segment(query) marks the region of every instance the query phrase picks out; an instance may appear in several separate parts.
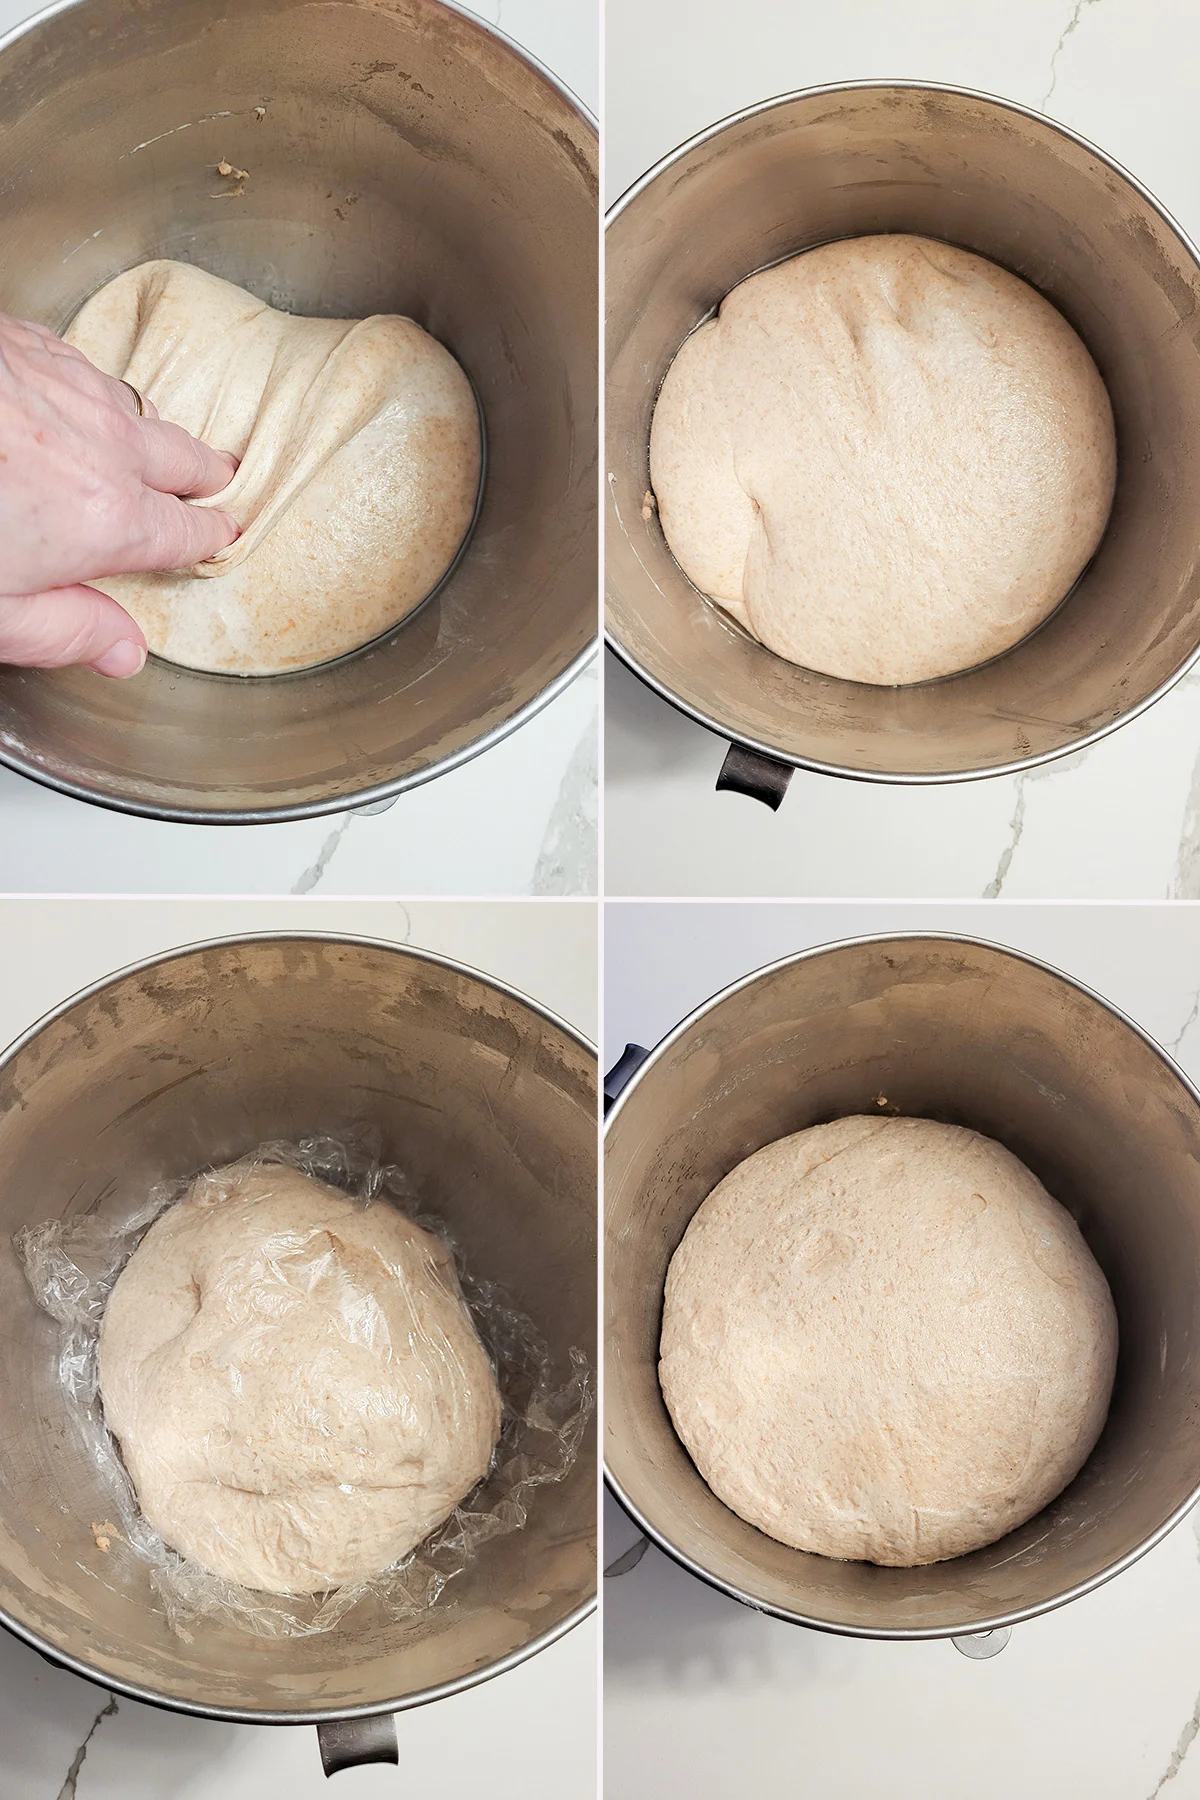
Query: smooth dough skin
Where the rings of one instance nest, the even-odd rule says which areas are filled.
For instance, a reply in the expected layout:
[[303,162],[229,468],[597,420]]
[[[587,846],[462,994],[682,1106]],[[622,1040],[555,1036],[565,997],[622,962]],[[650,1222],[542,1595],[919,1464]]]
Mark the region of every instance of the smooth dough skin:
[[285,1594],[320,1592],[379,1573],[404,1555],[438,1526],[487,1471],[500,1428],[501,1401],[492,1369],[461,1296],[448,1250],[386,1203],[364,1206],[289,1167],[249,1162],[204,1176],[151,1227],[116,1282],[103,1319],[99,1352],[101,1399],[145,1516],[167,1543],[215,1573],[250,1588]]
[[668,1269],[659,1380],[677,1432],[710,1489],[735,1513],[782,1543],[835,1558],[906,1567],[941,1561],[988,1545],[1033,1516],[1066,1486],[1086,1461],[1106,1418],[1116,1362],[1117,1323],[1108,1285],[1069,1215],[1007,1149],[971,1131],[925,1120],[850,1117],[773,1142],[737,1166],[697,1210]]
[[1086,347],[1058,311],[1026,283],[981,257],[923,237],[888,235],[847,240],[813,250],[745,280],[683,344],[667,374],[654,412],[650,445],[651,479],[666,540],[687,576],[779,656],[818,672],[880,686],[918,682],[971,668],[1014,646],[1056,609],[1096,549],[1110,512],[1116,473],[1115,435],[1109,397]]
[[65,336],[104,372],[129,381],[169,420],[241,461],[233,483],[212,499],[192,502],[230,512],[242,528],[240,540],[209,562],[180,573],[104,577],[93,582],[135,616],[155,654],[194,669],[259,676],[312,666],[358,648],[401,620],[432,590],[452,562],[472,519],[482,462],[478,415],[470,383],[452,356],[411,320],[393,315],[356,321],[297,318],[272,309],[235,285],[185,264],[152,260],[113,279],[84,305]]

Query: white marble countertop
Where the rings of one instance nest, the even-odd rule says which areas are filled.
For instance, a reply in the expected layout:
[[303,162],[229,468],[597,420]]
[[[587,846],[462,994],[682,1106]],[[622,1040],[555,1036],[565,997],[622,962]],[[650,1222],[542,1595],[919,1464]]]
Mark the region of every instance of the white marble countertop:
[[[594,1800],[598,1634],[594,1617],[512,1671],[455,1697],[398,1716],[401,1769],[377,1766],[345,1771],[327,1786],[313,1729],[227,1725],[164,1712],[108,1693],[45,1662],[35,1651],[0,1629],[0,1800],[272,1800],[278,1795],[307,1800],[329,1793],[341,1800],[377,1800],[402,1794],[449,1800],[523,1800],[552,1793],[564,1800]],[[6,900],[2,907],[3,973],[0,979],[0,1046],[77,989],[140,957],[209,936],[271,929],[334,930],[393,939],[441,952],[509,982],[596,1037],[596,905],[590,901],[464,903],[325,900],[317,897],[302,908],[285,900],[146,900],[133,907],[118,900]]]
[[[920,789],[875,786],[797,772],[778,816],[742,796],[713,792],[725,745],[654,696],[610,655],[606,660],[606,885],[609,893],[783,895],[1194,897],[1200,892],[1200,675],[1194,674],[1145,715],[1093,748],[1020,777]],[[786,0],[748,0],[732,12],[717,0],[656,0],[651,21],[639,0],[607,0],[606,175],[609,201],[676,144],[726,114],[783,91],[837,80],[898,77],[970,85],[1041,108],[1094,141],[1146,183],[1194,236],[1200,232],[1200,163],[1195,154],[1194,72],[1200,53],[1200,12],[1185,0],[1011,0],[1001,8],[978,0],[925,0],[902,8],[880,0],[797,6]]]
[[[192,827],[125,816],[74,801],[0,768],[0,890],[249,893],[586,894],[596,892],[597,780],[597,677],[594,665],[525,725],[476,759],[400,797],[390,810],[373,818],[349,813],[309,821],[238,828]],[[595,0],[480,0],[469,9],[501,28],[553,70],[595,114],[599,110],[598,31]],[[26,0],[0,0],[0,33],[41,9]]]
[[[1195,1512],[1140,1562],[1086,1598],[1016,1628],[994,1660],[969,1662],[948,1643],[878,1643],[811,1632],[756,1613],[717,1593],[652,1547],[630,1572],[605,1581],[605,1786],[615,1800],[660,1800],[677,1792],[695,1800],[730,1800],[731,1795],[813,1794],[823,1800],[859,1800],[875,1794],[910,1800],[1200,1800],[1200,1593],[1200,1512]],[[627,1039],[651,1046],[687,1013],[733,979],[781,955],[847,935],[898,929],[941,929],[983,936],[1029,951],[1097,989],[1170,1048],[1193,1078],[1200,1078],[1200,912],[1197,908],[962,904],[630,904],[605,908],[605,1063],[610,1065]],[[626,1515],[606,1497],[604,1561],[609,1565],[640,1538]]]

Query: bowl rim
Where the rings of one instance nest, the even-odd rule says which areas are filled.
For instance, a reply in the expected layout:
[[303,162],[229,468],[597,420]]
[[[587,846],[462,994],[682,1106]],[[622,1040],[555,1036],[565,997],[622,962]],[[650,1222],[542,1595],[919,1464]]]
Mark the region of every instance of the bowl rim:
[[[847,1626],[768,1602],[719,1577],[678,1546],[636,1505],[613,1472],[604,1454],[604,1484],[646,1538],[687,1571],[730,1598],[782,1621],[835,1635],[882,1641],[925,1641],[981,1635],[1010,1627],[1057,1609],[1089,1593],[1125,1571],[1166,1537],[1200,1501],[1200,1476],[1185,1499],[1143,1541],[1104,1568],[1044,1602],[947,1627],[899,1627]],[[1124,1010],[1085,983],[1037,955],[974,934],[933,930],[902,930],[858,934],[835,939],[775,959],[728,984],[692,1010],[649,1051],[611,1105],[603,1126],[605,1141],[626,1100],[661,1057],[710,1012],[741,991],[789,967],[832,953],[872,945],[937,942],[981,948],[1011,958],[1063,983],[1102,1008],[1134,1034],[1164,1063],[1200,1112],[1200,1089],[1166,1048]]]
[[[597,1608],[596,1593],[528,1643],[479,1669],[399,1698],[336,1709],[262,1709],[206,1704],[169,1695],[151,1687],[114,1676],[59,1647],[15,1618],[0,1604],[0,1625],[52,1663],[112,1692],[169,1711],[229,1722],[279,1726],[314,1725],[393,1714],[444,1699],[511,1670],[571,1631]],[[512,985],[455,958],[404,943],[357,933],[314,930],[268,930],[215,936],[193,941],[134,961],[90,983],[50,1008],[0,1051],[0,1072],[45,1029],[76,1007],[127,978],[196,953],[253,943],[312,942],[387,951],[463,975],[518,1003],[560,1031],[578,1047],[597,1059],[598,1048],[585,1034],[549,1008]]]
[[[1017,775],[1089,748],[1141,715],[1164,696],[1200,662],[1200,641],[1178,668],[1144,698],[1104,724],[1053,749],[994,764],[946,772],[896,771],[848,766],[789,751],[735,731],[703,707],[686,702],[644,668],[634,654],[622,645],[607,620],[607,606],[603,640],[622,663],[640,680],[676,710],[724,740],[786,767],[851,780],[889,785],[930,786]],[[1087,152],[1126,183],[1158,216],[1179,241],[1200,274],[1200,249],[1176,218],[1139,178],[1082,134],[1035,108],[1005,97],[963,85],[910,78],[873,78],[819,84],[777,94],[722,117],[675,146],[625,188],[605,214],[606,233],[641,194],[690,152],[754,117],[802,100],[882,90],[924,92],[974,100],[1020,116],[1055,133]]]
[[[13,749],[0,732],[0,764],[48,789],[106,810],[167,822],[195,825],[230,826],[291,822],[357,810],[384,810],[402,794],[455,770],[495,746],[543,710],[582,674],[599,652],[601,638],[598,631],[557,675],[515,712],[463,746],[432,763],[349,794],[300,802],[215,809],[148,801],[130,793],[115,795],[79,779],[54,774]],[[599,121],[591,109],[553,70],[501,28],[456,0],[431,0],[435,4],[496,39],[537,74],[570,105],[598,139]],[[49,0],[48,4],[0,34],[0,56],[27,33],[58,16],[88,5],[90,0]],[[405,625],[425,604],[424,599],[399,623],[335,662],[370,649]],[[329,663],[287,673],[295,680],[318,672]],[[452,570],[448,569],[425,600],[432,600]],[[467,550],[465,538],[455,561]],[[475,512],[482,503],[482,482]]]

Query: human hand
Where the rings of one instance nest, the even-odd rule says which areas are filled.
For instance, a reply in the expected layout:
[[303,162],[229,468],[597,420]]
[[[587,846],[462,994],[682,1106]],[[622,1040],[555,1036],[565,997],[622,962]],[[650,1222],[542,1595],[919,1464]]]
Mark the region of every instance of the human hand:
[[86,583],[112,575],[185,568],[208,559],[237,539],[239,528],[227,513],[185,503],[221,493],[236,472],[237,460],[196,440],[181,428],[160,419],[151,403],[139,417],[134,393],[125,383],[105,375],[76,350],[42,327],[0,315],[0,662],[46,668],[78,663],[115,678],[135,675],[146,661],[146,640],[139,626],[114,600]]

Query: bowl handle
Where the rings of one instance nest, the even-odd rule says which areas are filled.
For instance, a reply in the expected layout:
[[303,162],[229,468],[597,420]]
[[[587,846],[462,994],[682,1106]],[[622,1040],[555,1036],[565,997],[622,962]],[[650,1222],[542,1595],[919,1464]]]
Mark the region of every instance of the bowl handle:
[[986,1660],[1000,1653],[1011,1639],[1011,1627],[999,1627],[990,1630],[954,1636],[951,1641],[957,1651],[972,1660]]
[[330,1777],[344,1769],[366,1763],[399,1763],[398,1746],[394,1715],[389,1714],[324,1722],[316,1727],[325,1776]]
[[650,1054],[649,1050],[637,1044],[627,1043],[620,1057],[606,1075],[604,1081],[604,1110],[606,1114],[637,1070]]
[[736,742],[731,742],[716,782],[716,789],[737,792],[761,801],[773,810],[777,810],[784,797],[793,772],[793,767]]

